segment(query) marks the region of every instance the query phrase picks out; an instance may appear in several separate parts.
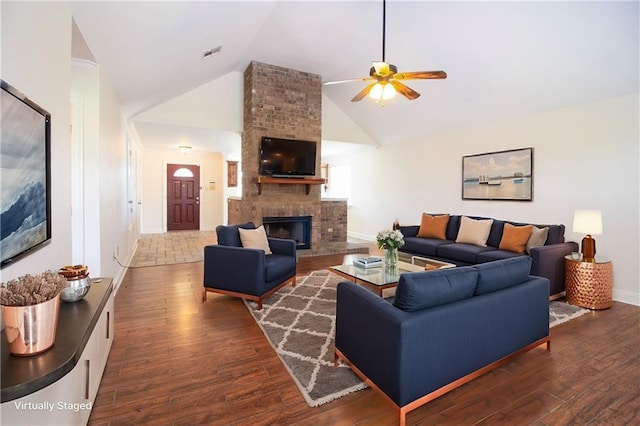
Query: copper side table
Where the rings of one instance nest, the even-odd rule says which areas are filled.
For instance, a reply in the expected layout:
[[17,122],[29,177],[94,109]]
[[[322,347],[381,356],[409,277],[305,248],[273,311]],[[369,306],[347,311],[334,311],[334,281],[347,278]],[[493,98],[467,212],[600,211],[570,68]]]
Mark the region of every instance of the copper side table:
[[613,273],[612,263],[609,259],[597,258],[592,261],[575,260],[568,254],[565,258],[565,276],[566,298],[568,303],[590,309],[606,309],[612,307],[612,277]]

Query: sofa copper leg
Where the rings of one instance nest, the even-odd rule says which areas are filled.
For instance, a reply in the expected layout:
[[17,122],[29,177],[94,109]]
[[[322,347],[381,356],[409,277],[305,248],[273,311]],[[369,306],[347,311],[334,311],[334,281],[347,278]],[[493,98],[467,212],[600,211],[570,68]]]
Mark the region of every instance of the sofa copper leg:
[[202,301],[204,304],[207,300],[207,293],[206,289],[203,289]]
[[334,366],[337,367],[338,367],[339,363],[339,357],[337,353],[335,351],[334,353]]
[[258,298],[257,305],[257,310],[262,310],[262,298],[260,298],[259,300]]

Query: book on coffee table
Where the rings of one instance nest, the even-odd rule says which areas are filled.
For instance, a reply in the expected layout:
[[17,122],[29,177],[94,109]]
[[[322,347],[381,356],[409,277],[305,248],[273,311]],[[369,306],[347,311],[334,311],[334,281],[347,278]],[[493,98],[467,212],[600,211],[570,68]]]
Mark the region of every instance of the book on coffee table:
[[383,263],[382,258],[378,257],[367,257],[363,258],[354,259],[353,264],[356,266],[364,268],[381,267]]

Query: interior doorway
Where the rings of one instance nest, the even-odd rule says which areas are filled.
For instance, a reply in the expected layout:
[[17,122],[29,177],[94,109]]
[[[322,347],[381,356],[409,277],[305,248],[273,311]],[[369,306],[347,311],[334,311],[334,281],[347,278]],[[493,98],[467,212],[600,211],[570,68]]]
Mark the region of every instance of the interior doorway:
[[174,164],[167,164],[167,230],[200,230],[200,224],[199,217],[200,215],[200,167],[196,165]]

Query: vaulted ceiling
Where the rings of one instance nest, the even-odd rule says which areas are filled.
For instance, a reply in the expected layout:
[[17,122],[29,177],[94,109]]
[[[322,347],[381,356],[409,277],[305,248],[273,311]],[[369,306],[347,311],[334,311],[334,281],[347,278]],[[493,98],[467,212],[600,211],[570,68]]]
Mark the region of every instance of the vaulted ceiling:
[[[386,59],[401,71],[446,70],[447,80],[426,80],[406,82],[423,96],[413,101],[397,96],[382,107],[368,98],[354,104],[349,100],[367,83],[357,82],[323,87],[323,140],[385,145],[405,140],[420,140],[435,133],[639,91],[639,2],[443,2],[388,0],[386,18]],[[199,149],[229,152],[238,150],[242,119],[242,72],[252,60],[319,74],[325,82],[366,76],[373,60],[382,60],[382,1],[253,1],[145,2],[71,2],[73,17],[92,54],[116,92],[128,118],[136,122],[143,144],[176,146],[183,140]],[[202,60],[202,52],[222,45],[220,54]]]

